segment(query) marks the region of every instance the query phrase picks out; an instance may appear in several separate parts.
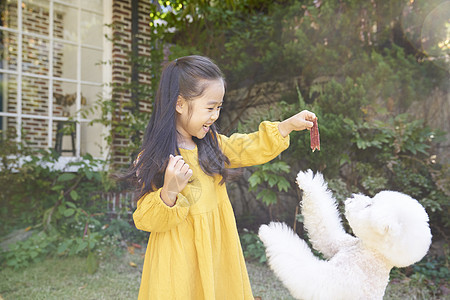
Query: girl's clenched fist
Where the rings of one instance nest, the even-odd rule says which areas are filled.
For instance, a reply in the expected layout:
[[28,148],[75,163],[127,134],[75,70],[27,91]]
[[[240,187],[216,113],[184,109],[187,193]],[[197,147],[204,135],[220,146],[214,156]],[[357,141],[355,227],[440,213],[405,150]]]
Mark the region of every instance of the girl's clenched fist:
[[174,206],[178,195],[186,186],[193,173],[188,164],[185,163],[182,156],[176,156],[170,155],[168,164],[166,169],[164,179],[164,183],[161,192],[161,197],[164,202],[169,206]]

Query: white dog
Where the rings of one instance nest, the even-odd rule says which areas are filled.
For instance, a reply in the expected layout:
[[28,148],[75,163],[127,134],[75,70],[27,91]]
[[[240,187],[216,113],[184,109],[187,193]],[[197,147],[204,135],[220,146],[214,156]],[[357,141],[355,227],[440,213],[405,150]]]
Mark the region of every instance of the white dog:
[[356,195],[345,201],[345,215],[356,237],[346,233],[341,223],[336,202],[323,179],[322,175],[318,173],[314,176],[312,170],[298,173],[297,183],[303,191],[302,210],[304,224],[313,247],[322,253],[327,260],[322,260],[313,255],[307,243],[301,239],[285,224],[272,222],[268,225],[262,225],[259,230],[259,235],[266,248],[269,265],[295,298],[300,299],[365,299],[382,299],[389,280],[389,274],[392,267],[405,267],[422,259],[428,251],[431,241],[431,234],[428,223],[428,216],[424,209],[417,201],[402,193],[390,191],[382,191],[372,198],[362,195]]

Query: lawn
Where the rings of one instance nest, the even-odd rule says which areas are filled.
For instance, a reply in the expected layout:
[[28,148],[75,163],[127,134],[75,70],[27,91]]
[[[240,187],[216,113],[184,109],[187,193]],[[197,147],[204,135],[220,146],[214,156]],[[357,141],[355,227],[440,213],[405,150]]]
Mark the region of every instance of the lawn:
[[[143,250],[138,248],[129,248],[129,251],[124,251],[117,255],[112,254],[102,260],[96,273],[91,275],[86,272],[86,258],[75,257],[63,258],[51,258],[41,262],[30,265],[28,268],[19,270],[6,269],[0,270],[0,300],[41,299],[51,300],[70,299],[97,299],[137,299],[138,291],[143,260]],[[293,299],[289,293],[275,277],[267,266],[248,261],[248,269],[254,295],[263,299]],[[389,285],[385,299],[450,299],[450,298],[440,298],[432,296],[426,288],[414,285],[411,281],[405,280]]]

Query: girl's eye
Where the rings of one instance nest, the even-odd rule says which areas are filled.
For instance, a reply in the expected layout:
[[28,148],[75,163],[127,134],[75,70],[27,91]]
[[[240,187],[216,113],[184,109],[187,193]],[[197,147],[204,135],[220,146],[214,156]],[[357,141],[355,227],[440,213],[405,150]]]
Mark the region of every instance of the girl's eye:
[[222,108],[222,106],[220,106],[216,108],[212,107],[214,108],[208,108],[207,107],[208,111],[212,111],[216,109],[221,110]]

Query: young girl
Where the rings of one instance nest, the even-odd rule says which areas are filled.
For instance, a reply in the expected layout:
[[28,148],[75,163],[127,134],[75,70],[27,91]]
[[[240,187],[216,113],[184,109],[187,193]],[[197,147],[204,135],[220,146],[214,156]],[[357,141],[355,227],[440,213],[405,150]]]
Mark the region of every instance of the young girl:
[[227,137],[218,134],[214,123],[219,117],[225,91],[224,77],[218,67],[209,58],[198,56],[188,56],[176,59],[166,66],[163,71],[151,118],[146,131],[141,151],[133,170],[142,189],[133,218],[137,229],[151,232],[145,257],[139,295],[139,299],[253,299],[252,293],[231,204],[224,183],[230,176],[231,168],[243,167],[266,163],[280,154],[289,144],[289,133],[294,130],[302,130],[311,128],[316,117],[313,112],[303,111],[281,123],[262,122],[258,131],[250,134],[237,134]]

